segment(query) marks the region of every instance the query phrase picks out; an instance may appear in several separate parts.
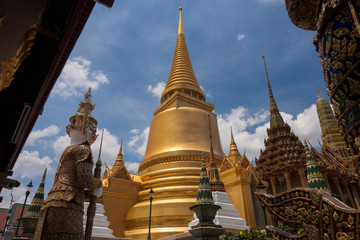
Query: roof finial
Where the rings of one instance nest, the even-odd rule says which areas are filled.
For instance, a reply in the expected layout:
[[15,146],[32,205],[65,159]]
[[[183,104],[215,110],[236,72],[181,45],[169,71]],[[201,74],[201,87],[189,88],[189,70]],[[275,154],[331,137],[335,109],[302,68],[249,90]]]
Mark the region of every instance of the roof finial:
[[123,155],[122,150],[123,142],[123,138],[121,138],[121,142],[120,149],[118,155],[118,156],[122,156]]
[[179,24],[178,31],[178,35],[180,34],[184,34],[183,24],[182,19],[182,7],[179,7],[180,12],[179,17]]
[[265,59],[264,53],[262,56],[264,61],[265,71],[267,78],[268,86],[270,101],[270,128],[277,127],[285,125],[281,116],[278,108],[274,97],[273,94],[270,83],[267,69]]
[[317,94],[318,98],[321,98],[321,94],[318,88],[317,90]]
[[231,144],[235,144],[234,138],[233,135],[232,126],[230,126],[231,134]]
[[267,69],[265,59],[264,53],[262,56],[264,63],[265,71],[267,78],[268,86],[269,90],[269,94],[271,98],[273,95],[270,83]]

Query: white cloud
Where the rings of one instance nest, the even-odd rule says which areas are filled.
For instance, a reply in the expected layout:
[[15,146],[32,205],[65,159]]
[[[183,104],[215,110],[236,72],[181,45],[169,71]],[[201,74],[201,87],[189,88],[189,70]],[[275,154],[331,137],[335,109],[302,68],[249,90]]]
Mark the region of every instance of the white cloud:
[[[260,149],[264,149],[264,141],[267,137],[266,129],[270,126],[269,122],[265,122],[269,116],[269,111],[260,111],[252,116],[248,115],[248,110],[241,106],[231,110],[231,113],[218,116],[218,122],[222,146],[226,155],[229,153],[230,137],[230,126],[232,126],[235,141],[241,154],[246,150],[246,154],[250,161],[259,156],[260,154]],[[300,139],[302,141],[307,137],[314,147],[318,146],[317,138],[318,140],[320,138],[321,132],[316,110],[315,103],[295,117],[286,113],[281,113],[285,122],[289,124],[292,130]],[[251,131],[247,130],[252,126],[256,126],[255,130]]]
[[35,145],[37,141],[38,140],[45,137],[53,136],[58,134],[60,130],[56,125],[50,125],[50,126],[44,129],[40,130],[32,131],[29,136],[26,143],[28,145]]
[[70,142],[70,139],[68,135],[66,133],[66,135],[58,137],[54,143],[53,144],[53,150],[55,151],[56,155],[56,160],[58,161],[61,156],[61,155],[67,146],[69,146]]
[[126,162],[125,165],[128,171],[133,173],[137,173],[138,172],[138,168],[140,163],[136,162]]
[[[106,169],[105,168],[104,165],[104,161],[110,167],[112,167],[115,162],[116,159],[120,149],[120,145],[118,137],[112,134],[106,129],[104,129],[104,133],[102,146],[101,153],[101,159],[103,164],[102,166],[102,170]],[[93,159],[94,163],[95,164],[98,159],[101,140],[101,135],[102,129],[98,129],[97,132],[99,135],[96,141],[96,142],[91,145],[93,155]],[[126,150],[123,146],[123,154],[125,155]]]
[[[229,114],[218,115],[218,123],[222,145],[225,154],[227,155],[229,152],[230,140],[230,126],[232,127],[234,138],[240,152],[243,153],[246,149],[246,154],[249,159],[250,160],[259,154],[260,149],[263,145],[263,140],[267,137],[266,132],[266,127],[268,127],[268,123],[265,122],[269,115],[269,111],[262,110],[252,116],[249,115],[247,109],[241,106],[237,107],[239,108],[234,109],[233,108]],[[248,128],[259,124],[263,122],[263,125],[257,127],[253,133],[247,131]]]
[[[13,199],[13,203],[19,203],[23,204],[25,199],[26,185],[20,185],[19,187],[15,188],[14,187],[12,191]],[[3,200],[0,204],[0,207],[3,208],[9,208],[11,199],[11,190],[6,189],[2,189],[1,194],[2,197],[3,195]],[[27,203],[31,202],[28,200],[31,199],[32,199],[34,192],[35,191],[32,191],[29,196]]]
[[144,156],[146,148],[148,138],[149,130],[150,128],[148,127],[143,130],[143,131],[135,133],[133,132],[135,135],[131,137],[130,141],[128,144],[130,150],[140,155],[140,156]]
[[130,132],[134,134],[137,134],[141,131],[138,129],[132,129]]
[[85,91],[90,87],[94,90],[98,89],[101,84],[109,83],[107,76],[100,70],[90,70],[91,62],[87,59],[81,56],[75,57],[68,60],[65,66],[59,79],[56,84],[52,93],[63,97],[78,96],[82,96]]
[[318,141],[319,140],[321,140],[321,130],[316,108],[316,104],[312,104],[309,108],[307,108],[301,113],[297,115],[296,119],[293,119],[293,116],[289,114],[283,113],[281,113],[285,122],[286,122],[291,126],[292,130],[301,140],[303,142],[304,139],[308,138],[310,142],[313,146],[319,146]]
[[245,38],[245,34],[241,33],[237,33],[237,35],[236,36],[238,41],[239,41]]
[[18,176],[22,178],[26,177],[31,178],[37,176],[41,176],[45,168],[48,168],[48,171],[52,170],[50,166],[53,161],[47,156],[40,158],[39,153],[38,151],[28,151],[24,150],[19,156],[15,166],[14,169],[14,177]]
[[161,95],[163,92],[165,88],[166,84],[165,82],[161,81],[162,82],[158,82],[155,86],[149,85],[147,87],[147,91],[151,92],[152,93],[154,97],[161,97]]

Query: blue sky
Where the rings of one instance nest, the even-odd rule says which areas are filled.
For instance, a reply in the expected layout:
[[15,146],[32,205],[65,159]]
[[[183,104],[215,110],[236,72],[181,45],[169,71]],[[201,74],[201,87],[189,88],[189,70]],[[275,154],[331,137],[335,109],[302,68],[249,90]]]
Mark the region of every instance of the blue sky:
[[[115,161],[121,139],[124,138],[124,159],[129,170],[135,173],[145,151],[148,128],[153,117],[153,112],[160,104],[160,95],[169,75],[176,42],[179,12],[178,7],[182,5],[185,38],[195,74],[207,97],[207,101],[215,105],[215,112],[218,116],[218,122],[224,153],[228,155],[230,139],[230,126],[233,127],[235,139],[241,153],[245,151],[250,161],[259,156],[264,140],[269,119],[269,99],[265,72],[262,57],[263,52],[266,58],[269,75],[276,101],[285,121],[289,123],[296,135],[303,139],[307,136],[316,147],[320,138],[320,130],[315,107],[318,88],[324,98],[328,99],[318,56],[312,41],[314,32],[304,31],[294,26],[288,17],[283,0],[174,1],[164,0],[122,0],[116,2],[111,10],[97,4],[94,9],[65,67],[14,168],[14,177],[23,183],[14,192],[14,201],[24,201],[25,187],[31,179],[35,186],[30,196],[31,199],[38,185],[44,168],[48,166],[48,173],[45,192],[51,188],[59,157],[69,142],[65,130],[69,117],[74,114],[88,87],[92,87],[92,102],[96,105],[92,115],[99,121],[98,130],[105,129],[102,159],[111,167]],[[3,190],[4,199],[1,207],[8,207],[10,191]],[[100,138],[92,146],[95,160],[97,160]]]

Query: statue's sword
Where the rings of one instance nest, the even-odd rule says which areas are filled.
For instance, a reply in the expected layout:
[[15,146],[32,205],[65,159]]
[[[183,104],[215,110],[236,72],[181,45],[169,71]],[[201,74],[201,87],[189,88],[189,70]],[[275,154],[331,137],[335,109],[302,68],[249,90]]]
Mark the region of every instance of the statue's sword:
[[[96,208],[97,196],[94,195],[93,192],[90,192],[90,200],[89,205],[87,211],[87,218],[85,232],[85,240],[89,240],[91,239],[93,224]],[[103,136],[104,129],[103,128],[102,133],[100,146],[98,160],[96,163],[96,166],[94,172],[94,177],[99,179],[101,174],[101,168],[102,164],[101,159],[101,152],[102,148]]]

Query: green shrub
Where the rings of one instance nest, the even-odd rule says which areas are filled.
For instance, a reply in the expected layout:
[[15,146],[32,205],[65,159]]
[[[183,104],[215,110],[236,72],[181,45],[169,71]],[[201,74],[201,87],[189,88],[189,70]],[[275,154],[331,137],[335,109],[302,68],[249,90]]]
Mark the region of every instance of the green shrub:
[[226,233],[224,238],[221,239],[226,240],[266,240],[270,239],[266,237],[266,233],[259,231],[249,229],[251,230],[247,230],[241,231],[235,234],[233,233]]
[[282,224],[280,224],[277,228],[289,233],[299,235],[303,233],[304,231],[304,229],[302,228],[298,228],[292,227]]

